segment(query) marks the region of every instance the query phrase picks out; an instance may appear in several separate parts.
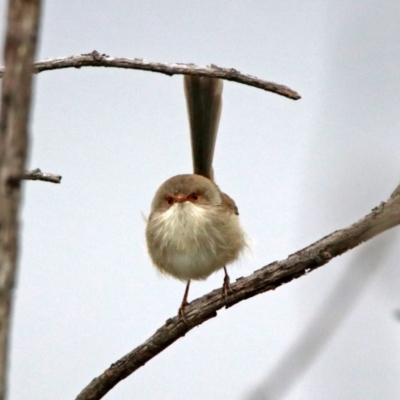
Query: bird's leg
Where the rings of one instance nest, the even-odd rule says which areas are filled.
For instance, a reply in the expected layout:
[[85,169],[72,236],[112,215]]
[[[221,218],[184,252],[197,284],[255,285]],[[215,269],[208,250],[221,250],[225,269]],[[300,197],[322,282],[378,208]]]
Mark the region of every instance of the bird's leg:
[[232,292],[231,288],[230,287],[230,278],[227,272],[226,266],[224,266],[224,271],[225,275],[224,277],[223,286],[222,291],[223,289],[223,295],[225,300],[225,304],[227,307],[227,300],[228,294]]
[[189,291],[190,283],[192,281],[188,280],[186,287],[181,305],[178,311],[178,314],[181,319],[182,319],[186,322],[184,314],[184,308],[189,304],[187,300]]

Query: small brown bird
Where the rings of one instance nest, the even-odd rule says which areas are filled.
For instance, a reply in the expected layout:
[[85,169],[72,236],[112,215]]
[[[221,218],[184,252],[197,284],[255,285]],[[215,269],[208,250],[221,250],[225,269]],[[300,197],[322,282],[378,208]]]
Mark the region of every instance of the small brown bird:
[[225,272],[223,289],[225,297],[229,288],[229,277],[226,270],[226,265],[238,259],[246,244],[245,235],[240,225],[236,204],[228,195],[224,194],[214,182],[212,164],[222,105],[222,80],[213,78],[186,75],[184,79],[184,85],[191,132],[191,138],[194,174],[177,175],[164,182],[157,191],[153,199],[146,230],[146,235],[148,250],[153,263],[161,272],[187,282],[186,288],[179,312],[183,317],[183,308],[188,304],[187,299],[191,280],[204,280],[211,274],[223,268]]

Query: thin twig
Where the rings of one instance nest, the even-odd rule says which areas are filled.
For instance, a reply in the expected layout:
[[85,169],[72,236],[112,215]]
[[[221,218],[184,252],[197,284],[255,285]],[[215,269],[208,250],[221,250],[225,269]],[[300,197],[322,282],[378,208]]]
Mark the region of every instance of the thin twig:
[[62,176],[43,172],[38,168],[35,169],[30,171],[25,171],[22,178],[24,180],[38,180],[57,184],[61,183]]
[[20,202],[20,177],[24,174],[28,144],[28,125],[29,121],[32,86],[32,63],[35,55],[40,17],[40,0],[9,0],[7,23],[4,51],[6,70],[2,84],[0,126],[0,400],[5,398],[6,388],[8,349],[10,330],[10,318],[13,300],[12,293],[17,269],[18,247],[18,214]]
[[[338,256],[383,232],[400,224],[400,194],[392,195],[387,202],[381,204],[359,221],[344,229],[334,232],[311,245],[291,255],[285,260],[273,263],[264,267],[245,278],[240,278],[231,285],[232,293],[228,296],[229,307],[254,296],[276,288],[295,279],[307,274],[327,263],[334,257]],[[177,316],[166,321],[165,325],[158,329],[152,337],[113,364],[99,376],[94,379],[77,397],[76,400],[96,400],[100,399],[117,384],[165,349],[192,329],[217,315],[217,311],[225,306],[226,302],[221,289],[217,289],[190,303],[185,309],[185,322]]]
[[[34,72],[39,73],[44,71],[68,68],[95,67],[107,67],[142,70],[161,73],[171,76],[178,74],[186,74],[213,77],[233,81],[275,93],[294,100],[297,100],[301,98],[298,93],[286,86],[263,80],[251,75],[243,74],[236,70],[231,68],[222,68],[215,65],[207,66],[197,66],[193,64],[176,63],[170,64],[149,61],[137,58],[133,59],[111,57],[105,54],[101,54],[95,50],[93,52],[76,56],[64,57],[40,61],[33,63]],[[4,73],[3,66],[0,70],[0,79]]]

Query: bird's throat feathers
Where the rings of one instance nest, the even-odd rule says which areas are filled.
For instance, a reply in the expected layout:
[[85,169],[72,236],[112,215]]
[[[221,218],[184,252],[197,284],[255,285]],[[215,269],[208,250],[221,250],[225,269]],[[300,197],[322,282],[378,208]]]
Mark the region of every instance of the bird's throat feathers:
[[211,233],[209,231],[212,225],[212,219],[213,211],[208,207],[196,205],[189,202],[175,204],[164,212],[154,216],[154,222],[157,227],[157,231],[160,236],[161,241],[166,246],[172,245],[179,251],[188,251],[188,247],[197,246]]

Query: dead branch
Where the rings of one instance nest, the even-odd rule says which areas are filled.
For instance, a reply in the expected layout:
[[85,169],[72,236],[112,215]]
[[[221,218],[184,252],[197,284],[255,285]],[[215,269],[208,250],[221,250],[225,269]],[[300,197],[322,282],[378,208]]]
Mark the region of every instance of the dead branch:
[[17,267],[18,245],[18,214],[20,202],[20,176],[24,173],[28,143],[28,128],[32,87],[32,64],[36,49],[39,22],[40,18],[40,0],[9,0],[7,26],[4,53],[6,69],[2,83],[0,126],[0,400],[5,399],[7,370],[8,348],[10,329],[10,317],[13,299],[12,295]]
[[[333,258],[340,255],[387,230],[400,224],[400,194],[397,189],[386,202],[382,203],[362,219],[348,227],[334,232],[305,248],[291,255],[285,260],[272,263],[256,271],[246,278],[240,278],[231,285],[232,293],[228,296],[229,307],[257,295],[276,288],[295,279],[307,274],[329,262]],[[220,288],[211,292],[193,301],[185,309],[185,322],[177,316],[166,321],[165,325],[158,329],[148,340],[114,363],[99,376],[94,379],[77,397],[76,400],[96,400],[100,399],[119,382],[131,374],[188,332],[195,327],[216,316],[218,311],[225,306],[225,299]]]
[[287,398],[291,390],[313,365],[329,342],[333,339],[345,320],[357,304],[368,285],[379,269],[384,266],[389,249],[398,242],[398,235],[390,235],[380,240],[376,240],[369,246],[363,246],[357,254],[347,265],[338,281],[325,299],[317,301],[320,305],[319,309],[309,322],[303,332],[298,334],[295,341],[280,358],[277,363],[268,374],[260,379],[259,385],[246,396],[246,400],[252,400],[269,399],[278,400]]
[[61,183],[62,176],[43,172],[38,168],[35,169],[30,171],[25,171],[22,178],[24,180],[38,180],[53,183],[57,183],[57,184]]
[[[130,69],[141,70],[161,73],[170,76],[178,74],[185,74],[205,76],[219,78],[240,83],[274,93],[295,100],[301,99],[299,94],[286,86],[263,80],[251,75],[243,74],[235,69],[231,68],[222,68],[215,65],[207,66],[197,66],[193,64],[176,63],[170,64],[149,61],[137,58],[132,59],[111,57],[105,54],[100,54],[97,50],[90,53],[77,56],[64,57],[34,62],[33,69],[35,73],[52,70],[68,68],[95,67],[108,67]],[[4,74],[4,66],[0,70],[0,79]]]

